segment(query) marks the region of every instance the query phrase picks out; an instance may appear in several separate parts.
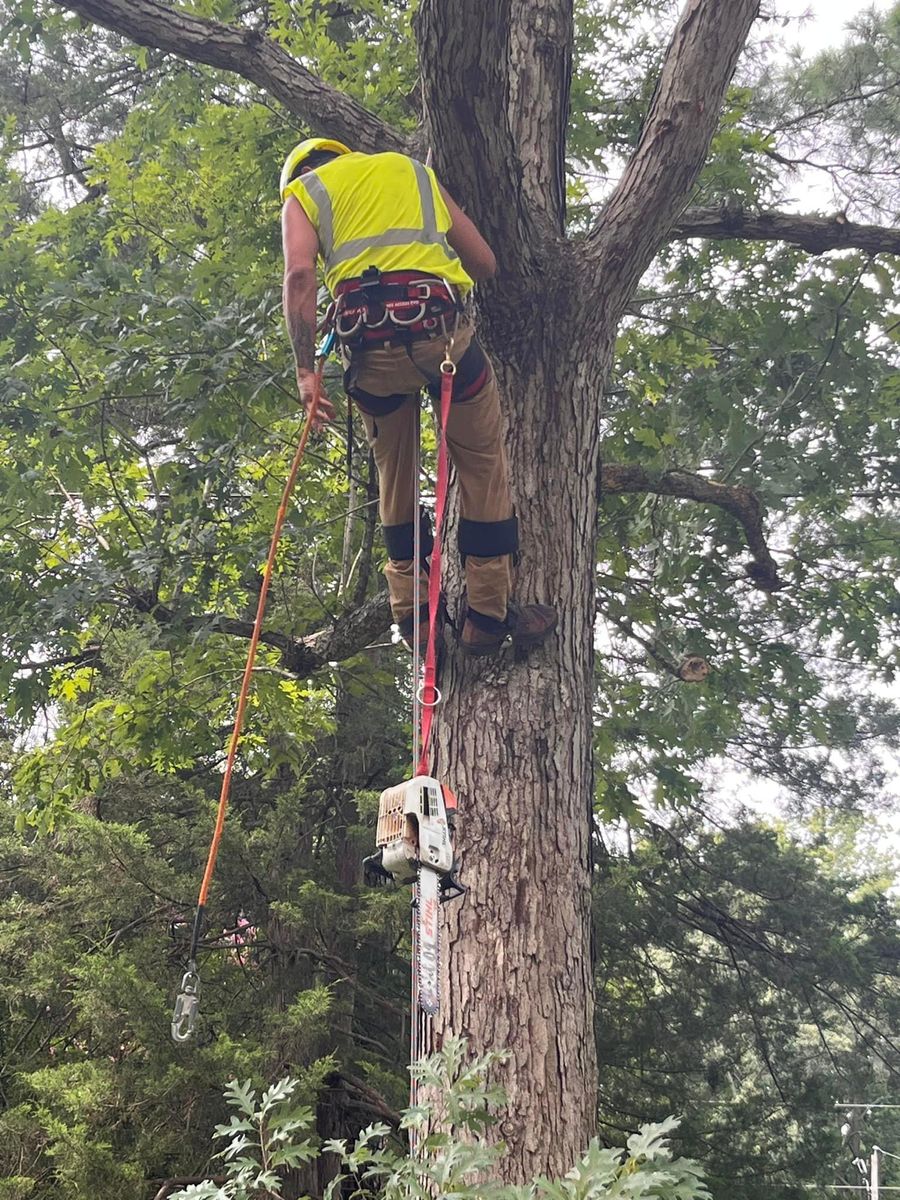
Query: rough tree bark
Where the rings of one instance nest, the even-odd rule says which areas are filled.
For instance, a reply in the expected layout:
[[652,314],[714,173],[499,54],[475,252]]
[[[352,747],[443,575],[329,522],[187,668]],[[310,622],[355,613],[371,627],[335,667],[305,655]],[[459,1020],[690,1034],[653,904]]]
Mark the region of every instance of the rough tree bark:
[[[822,230],[730,213],[683,212],[710,143],[727,83],[756,12],[757,0],[688,0],[672,39],[636,151],[593,230],[576,244],[565,240],[563,171],[573,25],[572,0],[422,0],[416,25],[425,100],[425,134],[439,174],[490,239],[501,265],[499,277],[479,292],[482,333],[493,355],[507,404],[511,466],[524,540],[518,597],[556,602],[562,615],[558,637],[526,661],[466,662],[450,653],[437,732],[438,770],[461,796],[461,867],[470,895],[446,913],[449,946],[442,1029],[469,1036],[474,1052],[506,1046],[512,1054],[503,1076],[511,1107],[500,1131],[511,1148],[504,1173],[512,1181],[567,1170],[593,1130],[597,1071],[594,1051],[589,909],[592,780],[593,548],[600,467],[600,398],[619,320],[639,279],[667,237],[784,236],[813,250],[873,236],[863,227],[843,227],[840,241],[822,242]],[[355,103],[337,95],[260,34],[200,20],[153,0],[59,0],[60,5],[148,45],[236,72],[264,87],[317,132],[330,132],[365,150],[405,147],[409,143]],[[760,536],[753,555],[766,561],[758,511],[744,498],[699,485],[696,477],[639,480],[626,474],[618,485],[723,504]],[[290,647],[309,668],[355,643],[331,631],[321,644]],[[384,617],[370,609],[359,618],[358,633]]]

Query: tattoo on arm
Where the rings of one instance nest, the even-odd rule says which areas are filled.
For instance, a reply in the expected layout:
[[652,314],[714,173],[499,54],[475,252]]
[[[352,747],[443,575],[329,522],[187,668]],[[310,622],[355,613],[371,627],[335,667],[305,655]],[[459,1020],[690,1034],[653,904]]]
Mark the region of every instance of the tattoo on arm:
[[297,368],[312,370],[314,366],[315,350],[315,323],[307,321],[300,312],[293,309],[286,312],[286,320],[296,362]]

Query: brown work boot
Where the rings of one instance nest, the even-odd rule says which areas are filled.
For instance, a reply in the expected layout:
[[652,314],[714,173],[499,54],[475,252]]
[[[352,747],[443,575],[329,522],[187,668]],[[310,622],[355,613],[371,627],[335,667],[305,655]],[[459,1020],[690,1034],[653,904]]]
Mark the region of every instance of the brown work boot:
[[526,649],[542,643],[556,628],[558,621],[556,610],[547,605],[534,604],[519,606],[509,605],[506,620],[502,622],[471,609],[467,610],[460,645],[463,653],[469,656],[485,657],[495,655],[506,640],[511,640],[515,648]]
[[512,633],[512,641],[515,648],[526,649],[542,644],[556,628],[558,623],[558,615],[555,607],[539,604],[531,604],[519,607],[510,605],[510,612],[515,612],[515,626]]

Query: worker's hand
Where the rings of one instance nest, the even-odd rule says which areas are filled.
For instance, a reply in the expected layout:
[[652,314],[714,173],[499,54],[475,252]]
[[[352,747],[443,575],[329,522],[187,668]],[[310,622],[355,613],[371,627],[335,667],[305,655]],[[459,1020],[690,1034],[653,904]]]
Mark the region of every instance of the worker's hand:
[[[296,372],[298,389],[301,402],[309,415],[317,387],[316,371],[298,367]],[[313,422],[313,429],[320,430],[325,424],[334,420],[336,415],[334,407],[322,388],[320,392],[319,400]]]

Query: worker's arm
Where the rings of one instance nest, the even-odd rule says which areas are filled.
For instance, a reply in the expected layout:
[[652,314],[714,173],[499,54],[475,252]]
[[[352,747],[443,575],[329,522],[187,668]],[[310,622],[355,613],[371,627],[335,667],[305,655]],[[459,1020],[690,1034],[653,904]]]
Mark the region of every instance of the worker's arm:
[[[290,195],[283,205],[282,225],[284,260],[283,309],[286,323],[295,358],[298,388],[301,400],[308,412],[315,392],[315,371],[316,298],[317,294],[316,264],[318,241],[316,231],[297,199]],[[323,393],[318,402],[315,427],[320,428],[325,421],[334,419],[334,408]]]
[[497,264],[492,250],[469,217],[462,211],[443,186],[439,184],[441,194],[447,206],[451,219],[451,226],[447,233],[447,240],[459,256],[464,268],[474,281],[481,281],[490,278],[495,274]]

